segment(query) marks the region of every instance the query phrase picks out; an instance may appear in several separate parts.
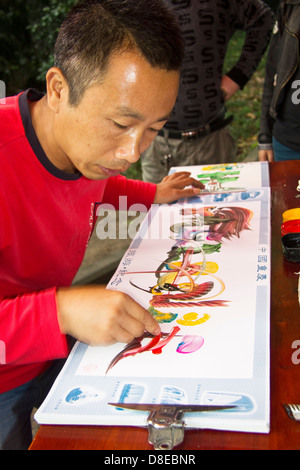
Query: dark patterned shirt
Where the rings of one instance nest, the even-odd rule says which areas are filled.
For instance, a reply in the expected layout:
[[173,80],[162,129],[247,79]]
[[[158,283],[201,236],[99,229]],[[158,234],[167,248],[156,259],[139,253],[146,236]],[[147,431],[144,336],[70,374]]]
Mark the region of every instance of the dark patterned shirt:
[[274,18],[271,9],[263,2],[259,0],[163,0],[172,9],[178,18],[185,41],[186,47],[186,54],[182,70],[181,83],[178,99],[171,117],[165,128],[176,130],[183,130],[201,127],[216,117],[224,105],[221,84],[223,73],[223,64],[229,42],[235,31],[242,30],[246,32],[244,45],[237,63],[227,75],[242,88],[244,87],[256,69],[267,47],[272,30]]
[[273,133],[274,137],[282,144],[299,152],[300,136],[300,124],[299,120],[300,102],[300,68],[298,64],[298,67],[290,82],[286,85],[285,90],[284,98],[282,102],[279,106],[277,119],[274,124]]

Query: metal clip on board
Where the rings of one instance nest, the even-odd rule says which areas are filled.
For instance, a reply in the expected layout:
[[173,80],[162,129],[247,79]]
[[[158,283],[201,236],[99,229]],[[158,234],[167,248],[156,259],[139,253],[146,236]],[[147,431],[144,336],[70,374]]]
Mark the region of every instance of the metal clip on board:
[[184,432],[185,424],[183,420],[184,413],[198,412],[216,412],[229,409],[236,408],[236,406],[225,406],[195,405],[156,404],[144,404],[122,403],[110,403],[108,404],[120,408],[124,408],[132,410],[148,411],[149,415],[147,420],[148,428],[148,440],[151,445],[153,445],[155,450],[171,450],[182,443],[184,439]]

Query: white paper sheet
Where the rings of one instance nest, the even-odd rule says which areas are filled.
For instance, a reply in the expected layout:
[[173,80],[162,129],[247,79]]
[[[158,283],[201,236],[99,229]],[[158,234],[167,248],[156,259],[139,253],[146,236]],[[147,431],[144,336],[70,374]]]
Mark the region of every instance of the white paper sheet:
[[[162,334],[157,343],[151,338],[144,338],[124,350],[124,345],[118,344],[107,347],[88,347],[78,342],[46,401],[35,416],[39,423],[138,425],[146,425],[147,413],[114,408],[106,404],[110,402],[137,403],[234,404],[238,405],[234,411],[215,413],[204,416],[198,413],[187,415],[187,426],[255,432],[269,432],[269,407],[270,259],[270,189],[260,187],[249,191],[222,195],[221,200],[215,194],[178,202],[174,205],[153,207],[122,260],[107,288],[124,291],[150,311],[160,322]],[[254,165],[261,182],[268,181],[267,166]],[[151,344],[150,350],[140,350]]]

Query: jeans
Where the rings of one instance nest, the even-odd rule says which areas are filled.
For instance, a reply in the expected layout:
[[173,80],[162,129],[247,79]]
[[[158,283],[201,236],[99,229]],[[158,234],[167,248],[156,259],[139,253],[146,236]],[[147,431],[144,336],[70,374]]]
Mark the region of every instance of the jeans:
[[60,360],[54,362],[50,368],[40,376],[16,388],[4,393],[0,394],[0,450],[27,450],[32,442],[31,413],[35,407],[39,407],[45,398],[63,365],[66,360]]
[[274,159],[276,161],[297,160],[300,159],[300,151],[297,151],[290,148],[284,145],[279,142],[273,137],[273,141]]

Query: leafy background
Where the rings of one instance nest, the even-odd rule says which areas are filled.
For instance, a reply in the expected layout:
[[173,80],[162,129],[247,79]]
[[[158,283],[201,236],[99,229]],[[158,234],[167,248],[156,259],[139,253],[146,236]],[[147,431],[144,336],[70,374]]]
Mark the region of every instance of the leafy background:
[[[60,23],[68,10],[78,1],[76,0],[0,0],[0,79],[5,82],[7,95],[11,95],[30,87],[35,87],[45,92],[45,75],[48,69],[53,63],[53,48]],[[242,160],[252,151],[256,148],[260,113],[261,96],[264,79],[265,56],[254,75],[243,91],[238,92],[230,101],[227,107],[229,113],[234,115],[234,120],[231,127],[232,134],[236,141],[238,149],[238,160]],[[225,61],[224,70],[229,70],[239,55],[244,39],[243,32],[238,32],[232,38]],[[140,166],[138,162],[130,170],[127,176],[140,179]],[[280,0],[269,0],[265,1],[276,11]]]

